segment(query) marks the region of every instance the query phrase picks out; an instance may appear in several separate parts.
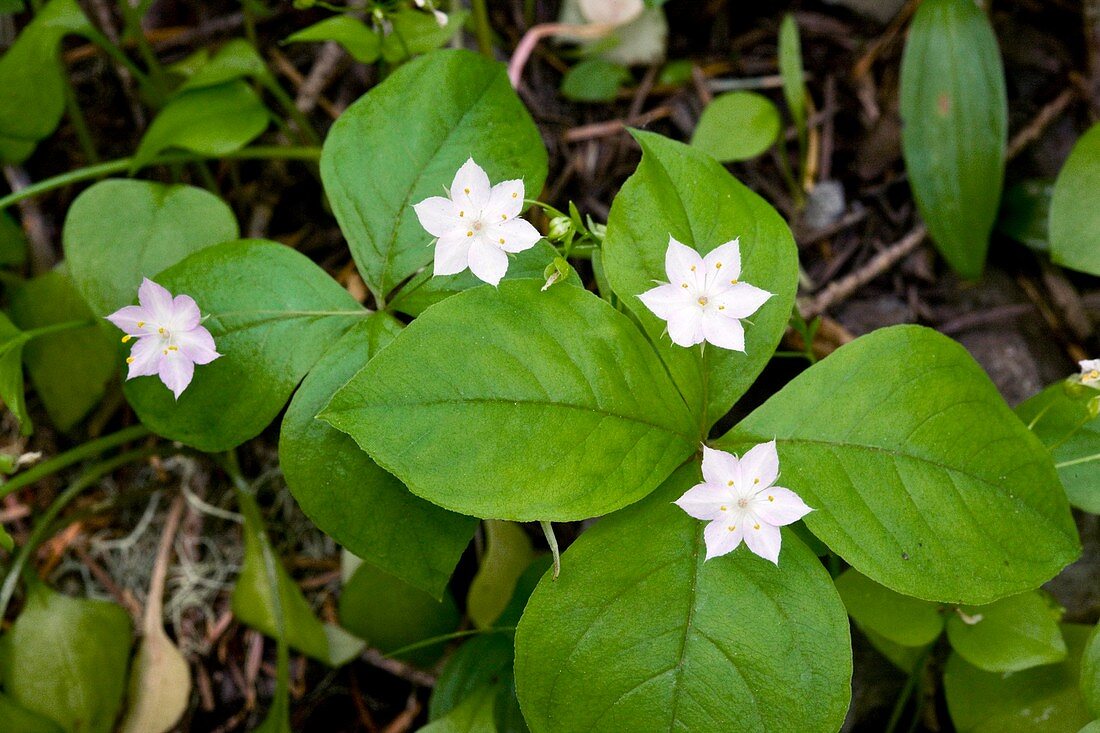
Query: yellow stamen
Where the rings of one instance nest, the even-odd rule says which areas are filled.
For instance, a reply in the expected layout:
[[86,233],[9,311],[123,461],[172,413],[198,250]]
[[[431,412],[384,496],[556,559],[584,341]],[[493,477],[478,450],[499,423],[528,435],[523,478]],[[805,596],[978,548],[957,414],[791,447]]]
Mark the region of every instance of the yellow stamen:
[[759,530],[760,529],[760,525],[758,523],[753,525],[755,530]]
[[468,231],[467,233],[467,237],[472,237],[473,235],[473,231]]
[[459,217],[464,217],[464,211],[460,211]]
[[518,198],[518,193],[514,192],[513,191],[512,196],[513,199]]
[[753,481],[753,483],[754,485],[760,483],[760,479],[759,478],[755,478]]
[[167,355],[169,353],[167,348],[163,350],[163,355]]
[[158,329],[158,333],[162,335],[164,335],[166,332],[164,327],[159,327]]
[[738,279],[734,278],[735,279],[731,279],[730,284],[735,285],[739,283]]
[[469,194],[470,193],[470,189],[468,188],[464,188],[464,192],[465,194]]
[[121,340],[122,343],[127,343],[133,338],[129,335],[124,335]]
[[720,311],[725,309],[725,307],[724,305],[720,305],[718,308]]
[[683,283],[681,287],[685,289],[688,288],[688,284],[687,283]]
[[721,262],[717,262],[716,265],[716,269],[720,269],[722,267],[722,263]]
[[727,506],[721,506],[719,510],[724,512],[729,510]]
[[704,296],[698,298],[698,301],[699,305],[703,306],[707,305],[708,301],[708,298]]
[[505,244],[505,239],[500,237],[499,242],[501,245]]
[[126,363],[128,364],[133,364],[136,358],[131,356],[126,358]]
[[136,325],[139,328],[143,327],[145,324],[145,322],[143,321],[138,321]]
[[736,529],[735,525],[731,525],[728,527],[728,531],[732,532]]
[[502,221],[506,221],[508,218],[506,214],[502,214],[501,217]]
[[178,351],[180,347],[172,345],[174,346],[168,346],[168,350],[173,351]]
[[734,485],[734,482],[731,480],[727,482],[727,485],[731,487]]

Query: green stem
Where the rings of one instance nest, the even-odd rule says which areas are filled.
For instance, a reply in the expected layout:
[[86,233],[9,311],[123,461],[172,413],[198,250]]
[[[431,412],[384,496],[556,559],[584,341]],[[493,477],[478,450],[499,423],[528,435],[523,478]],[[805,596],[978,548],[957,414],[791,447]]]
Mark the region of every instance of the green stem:
[[492,31],[490,26],[486,0],[472,0],[472,6],[474,19],[475,31],[480,52],[487,57],[493,59],[492,38]]
[[86,157],[90,163],[97,163],[100,159],[91,132],[77,98],[75,91],[67,74],[62,74],[62,80],[67,114],[72,124],[80,145]]
[[914,666],[896,702],[884,733],[895,733],[905,708],[923,674],[931,646],[920,657]]
[[551,522],[549,521],[541,521],[540,524],[552,554],[553,560],[553,579],[557,579],[560,573],[561,566],[559,546]]
[[90,327],[96,325],[96,321],[88,320],[81,320],[77,321],[70,321],[53,324],[29,330],[24,332],[24,337],[28,340],[61,332]]
[[386,653],[385,657],[394,658],[422,648],[433,646],[447,641],[474,636],[496,633],[510,633],[515,631],[515,627],[493,627],[485,629],[472,629],[453,632],[429,638],[407,645]]
[[322,141],[320,136],[313,127],[306,116],[300,111],[294,101],[275,79],[265,75],[259,80],[265,89],[274,97],[285,110],[290,118],[294,122],[303,141],[315,145],[320,145]]
[[141,7],[133,7],[128,0],[122,0],[119,5],[123,17],[127,35],[132,38],[148,70],[148,81],[152,82],[152,90],[147,83],[146,90],[153,93],[157,107],[164,101],[160,98],[168,89],[167,76],[146,36],[141,23],[144,14]]
[[4,484],[0,484],[0,498],[8,495],[85,459],[102,453],[124,444],[150,435],[150,431],[143,425],[135,425],[106,436],[82,444],[16,475]]
[[[316,147],[269,146],[255,146],[219,156],[206,155],[194,153],[173,153],[156,157],[145,166],[162,165],[211,159],[252,160],[274,159],[316,162],[320,159],[321,149]],[[0,198],[0,210],[26,199],[73,184],[110,175],[129,171],[133,164],[133,158],[123,158],[97,164],[49,178]]]
[[35,525],[29,537],[14,558],[0,589],[0,620],[4,617],[8,606],[14,594],[18,580],[32,553],[44,539],[62,509],[83,491],[96,483],[99,479],[124,465],[149,456],[156,452],[156,446],[124,453],[95,465],[75,480],[57,497]]

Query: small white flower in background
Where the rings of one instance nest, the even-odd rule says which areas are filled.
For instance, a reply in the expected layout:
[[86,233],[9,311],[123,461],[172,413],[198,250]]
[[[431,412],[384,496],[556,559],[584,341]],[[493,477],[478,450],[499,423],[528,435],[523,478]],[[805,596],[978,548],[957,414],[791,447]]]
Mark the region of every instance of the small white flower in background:
[[414,209],[423,228],[437,238],[433,275],[439,276],[455,274],[469,268],[477,278],[496,286],[508,270],[508,253],[518,253],[532,247],[543,237],[534,226],[518,216],[524,209],[524,185],[521,179],[505,181],[492,187],[485,171],[470,158],[457,172],[447,197],[431,197],[415,205]]
[[448,22],[448,16],[434,7],[434,3],[423,0],[415,0],[415,3],[418,8],[431,10],[438,24],[441,28],[446,26]]
[[631,22],[639,17],[645,9],[644,0],[578,0],[578,6],[582,15],[589,23],[618,26]]
[[773,294],[740,281],[741,263],[739,240],[728,242],[716,248],[703,257],[695,250],[670,237],[665,263],[669,283],[660,285],[638,296],[650,311],[667,322],[668,335],[678,346],[689,347],[705,341],[721,348],[745,352],[744,328],[739,319],[751,317]]
[[1100,387],[1100,359],[1078,361],[1081,370],[1080,377],[1082,384]]
[[781,533],[779,527],[793,523],[812,511],[794,491],[774,485],[779,473],[779,462],[774,440],[754,447],[740,457],[703,446],[702,472],[705,480],[688,491],[674,503],[692,517],[709,522],[704,531],[707,560],[732,552],[743,540],[750,551],[777,565],[781,546]]
[[220,357],[210,332],[200,324],[201,314],[196,302],[188,295],[173,296],[168,290],[145,277],[138,291],[139,305],[123,307],[106,318],[125,332],[124,343],[137,338],[127,359],[129,367],[127,380],[137,377],[157,375],[177,399],[192,381],[195,365],[207,364]]

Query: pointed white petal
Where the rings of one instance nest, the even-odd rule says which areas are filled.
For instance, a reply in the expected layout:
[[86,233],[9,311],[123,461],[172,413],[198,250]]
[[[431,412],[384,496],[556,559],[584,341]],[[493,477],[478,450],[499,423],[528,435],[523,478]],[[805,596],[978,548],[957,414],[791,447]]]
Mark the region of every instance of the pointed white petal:
[[500,183],[492,187],[488,203],[483,209],[482,216],[485,223],[491,225],[516,218],[524,210],[524,184],[521,178]]
[[692,306],[686,306],[670,313],[666,319],[669,336],[674,343],[683,347],[689,347],[701,343],[704,339],[702,324],[703,313],[699,308]]
[[202,319],[199,307],[193,298],[184,294],[175,297],[172,302],[172,313],[169,321],[165,325],[168,329],[174,332],[178,330],[187,330],[197,327]]
[[534,246],[543,237],[536,228],[527,221],[521,218],[514,218],[500,224],[488,226],[485,233],[485,238],[506,252],[514,253],[524,251]]
[[690,305],[686,295],[688,291],[679,285],[665,284],[653,288],[637,296],[647,308],[660,318],[667,321],[674,312]]
[[171,318],[173,298],[168,290],[145,277],[138,291],[139,303],[149,314],[156,325],[161,326]]
[[473,237],[468,237],[465,232],[457,232],[439,237],[436,243],[433,276],[444,276],[456,274],[466,269],[468,265],[470,247],[473,241]]
[[159,367],[159,375],[162,382],[170,389],[177,400],[191,382],[194,374],[194,363],[177,352],[169,352],[169,355],[162,358]]
[[722,507],[726,507],[728,512],[731,502],[731,495],[729,491],[723,491],[721,487],[707,483],[700,483],[690,489],[674,502],[678,506],[695,519],[706,520],[717,519],[723,515]]
[[450,190],[451,199],[461,210],[466,210],[466,216],[471,216],[471,212],[476,212],[479,216],[481,211],[488,203],[491,191],[490,183],[486,172],[470,158],[457,171]]
[[452,201],[446,197],[435,196],[414,205],[414,210],[422,227],[430,234],[435,237],[441,237],[462,226],[464,218],[468,218],[476,214],[476,212],[462,210]]
[[744,536],[745,528],[732,518],[722,520],[716,520],[709,523],[704,530],[704,540],[706,547],[706,560],[731,553],[739,544]]
[[[762,521],[758,521],[745,527],[745,542],[751,551],[761,557],[777,565],[781,547],[781,533],[779,528]],[[749,522],[753,521],[751,516],[745,518]]]
[[757,491],[772,486],[779,474],[779,461],[775,440],[756,445],[742,456],[740,462],[743,478],[748,490]]
[[739,278],[741,270],[741,258],[738,238],[719,246],[709,252],[703,259],[703,269],[706,274],[707,281],[717,283],[724,282],[728,283]]
[[737,283],[715,296],[715,303],[722,308],[722,315],[734,318],[747,318],[755,313],[773,294],[746,283]]
[[670,238],[665,260],[666,274],[670,283],[679,286],[686,282],[693,287],[698,282],[702,283],[702,259],[696,250],[681,243],[671,236]]
[[195,363],[201,365],[207,364],[221,356],[216,350],[214,341],[208,330],[200,325],[191,330],[173,333],[174,344],[178,347],[181,355]]
[[146,309],[140,306],[126,306],[105,317],[128,335],[138,337],[151,333],[155,333],[155,329],[150,326],[152,316]]
[[753,502],[753,511],[764,521],[776,526],[784,526],[797,521],[812,511],[797,494],[788,489],[780,487],[772,487],[757,496]]
[[156,335],[139,338],[131,349],[130,356],[128,360],[128,369],[127,380],[143,376],[150,376],[158,373],[160,361],[163,355],[163,339]]
[[703,447],[702,472],[706,482],[718,486],[739,486],[741,482],[742,470],[738,458],[734,455],[724,451],[711,448],[705,445]]
[[720,348],[741,352],[745,352],[744,327],[736,318],[728,318],[718,314],[721,312],[714,309],[709,309],[701,316],[701,327],[703,336],[706,341]]
[[508,257],[504,251],[481,238],[476,238],[470,248],[469,257],[469,266],[474,275],[485,282],[497,286],[508,270]]

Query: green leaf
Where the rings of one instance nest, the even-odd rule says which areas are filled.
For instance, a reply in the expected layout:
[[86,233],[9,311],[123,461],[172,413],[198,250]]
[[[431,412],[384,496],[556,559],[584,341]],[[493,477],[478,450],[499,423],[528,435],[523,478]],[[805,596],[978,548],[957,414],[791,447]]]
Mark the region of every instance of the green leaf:
[[335,393],[380,349],[389,343],[402,327],[390,315],[378,314],[359,321],[327,351],[298,388],[283,419],[279,445],[280,464],[287,484],[304,511],[324,532],[359,557],[440,599],[454,568],[477,526],[476,520],[448,512],[411,494],[400,481],[374,463],[348,436],[315,417]]
[[444,507],[469,515],[517,521],[570,521],[607,513],[644,497],[696,448],[696,427],[645,338],[626,317],[589,292],[574,287],[556,287],[541,293],[538,282],[518,280],[467,290],[427,310],[334,396],[321,418],[353,437],[379,464],[399,477],[413,492]]
[[[403,66],[345,111],[333,126],[325,142],[321,163],[322,180],[336,217],[347,239],[360,274],[376,296],[386,297],[396,286],[433,260],[432,238],[420,225],[412,204],[443,192],[466,159],[473,157],[487,172],[493,182],[522,177],[528,197],[535,197],[541,191],[547,170],[547,157],[538,129],[511,86],[503,66],[471,52],[454,50],[433,53]],[[394,124],[401,119],[410,124]]]
[[1100,733],[1100,720],[1094,721],[1088,724],[1077,733]]
[[[707,153],[652,133],[637,131],[633,133],[643,149],[643,158],[635,174],[628,179],[613,202],[602,251],[605,271],[613,289],[644,326],[703,431],[723,416],[752,383],[769,360],[786,329],[793,305],[797,283],[797,249],[787,225],[769,204],[740,183]],[[687,349],[674,345],[664,333],[666,324],[643,306],[636,296],[654,287],[654,280],[667,281],[664,263],[670,235],[703,253],[739,236],[743,267],[741,279],[776,294],[746,323],[746,354],[717,348]]]
[[1100,405],[1100,392],[1090,387],[1071,385],[1063,381],[1053,384],[1015,408],[1018,415],[1050,451],[1063,486],[1071,504],[1094,514],[1100,513],[1100,420],[1097,409]]
[[951,267],[964,277],[974,278],[981,274],[1000,200],[1005,166],[1004,155],[1007,137],[1007,108],[1004,73],[995,35],[986,16],[972,0],[931,0],[921,4],[913,20],[903,58],[900,84],[903,152],[911,187],[922,216],[935,243]]
[[531,597],[516,633],[516,680],[523,709],[533,733],[607,733],[640,730],[675,730],[687,733],[721,730],[814,733],[839,729],[850,698],[851,657],[848,624],[843,607],[822,564],[794,535],[784,530],[779,568],[743,549],[704,563],[703,525],[671,503],[701,478],[699,466],[694,462],[681,468],[651,497],[592,526],[563,554],[561,575],[555,580],[546,576]]
[[14,542],[12,538],[1,525],[0,528],[0,546],[10,552],[14,549]]
[[324,19],[285,38],[284,43],[335,41],[360,63],[370,64],[378,60],[381,54],[382,40],[378,33],[361,21],[349,15],[337,15]]
[[178,92],[195,89],[217,86],[243,78],[269,79],[270,74],[261,56],[249,42],[243,39],[232,39],[227,43],[180,86]]
[[1086,710],[1078,685],[1082,652],[1090,627],[1074,624],[1063,624],[1062,629],[1069,652],[1064,661],[1012,673],[987,672],[971,665],[956,653],[949,658],[944,674],[944,684],[949,711],[958,733],[1051,733],[1055,731],[1076,731],[1093,719]]
[[1100,717],[1100,626],[1096,626],[1090,635],[1086,644],[1081,663],[1081,678],[1080,685],[1082,694],[1088,708],[1094,716]]
[[486,686],[477,690],[458,706],[443,717],[420,729],[420,733],[498,733],[494,720],[494,709],[497,693],[497,686]]
[[11,731],[21,733],[65,733],[63,729],[50,719],[29,711],[18,705],[8,696],[0,692],[0,730]]
[[440,27],[434,16],[429,13],[406,8],[391,14],[388,18],[391,30],[384,38],[381,45],[381,55],[385,61],[392,64],[404,61],[413,56],[430,52],[440,48],[461,29],[469,13],[462,10],[449,11],[447,26]]
[[131,170],[137,170],[147,165],[160,153],[169,149],[181,149],[212,157],[221,156],[239,150],[261,134],[268,126],[270,114],[249,84],[243,81],[234,81],[228,83],[186,91],[173,98],[151,123],[134,155]]
[[952,646],[961,657],[978,668],[993,672],[1014,672],[1045,664],[1057,663],[1066,657],[1066,647],[1058,623],[1060,613],[1054,612],[1044,595],[1039,592],[1030,592],[1005,598],[985,606],[963,606],[960,613],[954,613],[947,619],[947,635]]
[[1053,182],[1048,180],[1026,179],[1015,184],[1005,192],[996,226],[1000,232],[1036,251],[1045,252],[1050,251],[1049,221],[1053,190]]
[[51,0],[39,10],[34,18],[0,59],[0,161],[19,163],[30,155],[38,141],[50,135],[60,123],[65,103],[65,76],[67,72],[58,55],[61,40],[68,34],[90,35],[93,31],[76,0]]
[[1052,260],[1072,269],[1096,275],[1100,274],[1100,213],[1083,202],[1084,192],[1094,190],[1100,183],[1100,124],[1096,124],[1078,140],[1056,180],[1050,206],[1050,242]]
[[0,641],[0,674],[6,692],[17,705],[54,721],[69,733],[111,733],[124,695],[131,640],[130,618],[121,607],[111,603],[67,597],[36,583],[29,588],[26,605],[7,634]]
[[960,345],[929,329],[911,325],[881,329],[848,344],[797,377],[716,444],[735,453],[776,437],[785,486],[795,491],[815,510],[803,519],[808,528],[860,572],[896,592],[933,601],[979,604],[1038,587],[1079,556],[1080,548],[1073,519],[1046,450],[1008,408],[987,376]]
[[22,265],[26,260],[28,242],[25,234],[20,225],[5,212],[0,210],[0,266],[15,266]]
[[104,316],[132,302],[143,277],[152,277],[191,254],[208,246],[239,238],[239,230],[232,210],[216,196],[202,189],[181,185],[170,185],[134,180],[105,180],[87,189],[73,203],[65,219],[63,239],[66,260],[73,282],[97,315]]
[[632,77],[626,67],[599,57],[594,57],[582,61],[570,68],[562,79],[561,88],[562,95],[569,100],[583,102],[613,102],[621,85]]
[[467,599],[467,613],[478,628],[485,629],[491,627],[508,605],[516,588],[519,579],[533,559],[534,553],[531,541],[520,525],[494,520],[488,520],[483,523],[486,540],[486,549],[479,568],[469,588]]
[[275,418],[300,380],[333,343],[365,313],[349,294],[308,258],[284,245],[262,240],[243,240],[212,246],[195,253],[157,276],[156,281],[173,293],[193,296],[206,318],[204,325],[209,329],[222,356],[211,363],[196,368],[193,382],[177,401],[157,377],[144,377],[125,382],[125,394],[141,419],[153,432],[209,452],[226,451],[257,435]]
[[867,578],[853,569],[849,569],[835,580],[835,584],[848,612],[862,629],[872,631],[891,642],[906,647],[922,647],[935,641],[944,630],[944,618],[938,604],[899,594]]
[[240,621],[276,639],[283,637],[285,628],[285,641],[293,648],[329,666],[341,666],[357,656],[365,646],[364,642],[336,625],[322,622],[315,616],[309,603],[276,556],[265,533],[262,518],[252,496],[238,491],[244,522],[245,555],[243,567],[234,588],[231,601],[233,611]]
[[0,0],[0,14],[8,15],[18,13],[24,11],[24,4],[23,0]]
[[498,632],[474,637],[458,648],[447,660],[432,691],[429,703],[429,720],[433,721],[447,715],[477,691],[496,684],[507,675],[513,664],[514,656],[514,647],[512,638],[509,634]]
[[691,145],[709,154],[722,163],[751,159],[767,151],[777,140],[780,130],[780,115],[774,104],[764,96],[753,92],[737,91],[719,95],[705,108],[692,137]]
[[871,646],[875,649],[897,668],[907,674],[911,673],[918,663],[922,663],[931,646],[908,647],[896,643],[869,628],[864,627],[857,622],[853,620],[854,625],[867,639]]
[[23,348],[23,358],[30,378],[54,425],[63,432],[69,432],[100,402],[115,371],[116,346],[108,324],[95,324],[93,314],[67,276],[55,270],[13,287],[10,293],[10,317],[18,328],[27,331],[53,325],[85,320],[92,324],[87,327],[34,338]]
[[[22,360],[24,345],[28,340],[28,335],[16,327],[6,315],[0,312],[0,399],[16,419],[20,426],[22,435],[29,435],[32,430],[32,424],[26,409]],[[0,545],[5,544],[0,536]]]
[[[362,563],[345,586],[340,599],[339,612],[341,623],[352,632],[368,642],[370,646],[387,654],[454,631],[459,624],[460,614],[449,592],[445,592],[440,600],[367,563]],[[443,642],[405,652],[399,656],[418,664],[429,665],[442,654]]]
[[784,17],[780,29],[778,44],[778,63],[783,85],[783,91],[789,112],[801,135],[805,135],[807,118],[806,107],[806,95],[800,35],[796,20],[792,14],[788,13]]

